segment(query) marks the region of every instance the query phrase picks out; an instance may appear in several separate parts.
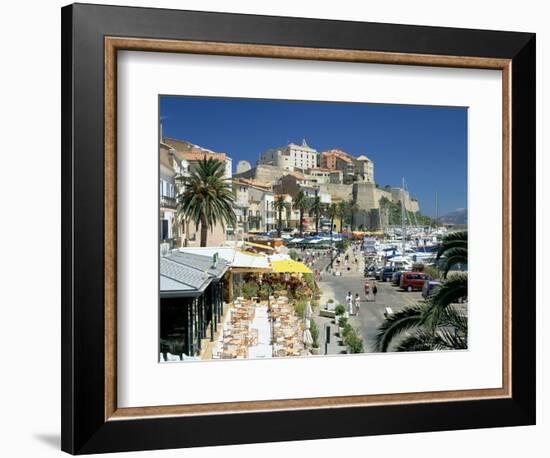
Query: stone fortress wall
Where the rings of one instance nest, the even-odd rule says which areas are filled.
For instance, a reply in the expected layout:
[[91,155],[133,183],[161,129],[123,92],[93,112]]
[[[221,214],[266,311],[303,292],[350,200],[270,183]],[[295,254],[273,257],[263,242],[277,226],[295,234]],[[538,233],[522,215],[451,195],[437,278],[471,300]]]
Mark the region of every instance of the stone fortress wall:
[[[401,200],[402,192],[400,188],[385,188],[377,187],[374,182],[357,182],[348,184],[340,183],[322,183],[318,185],[321,193],[330,194],[333,200],[348,201],[355,197],[358,205],[360,209],[365,210],[378,209],[380,198],[385,197],[392,202],[396,203]],[[267,182],[272,183],[276,182],[283,176],[289,173],[288,171],[275,166],[260,164],[244,172],[234,174],[234,178],[243,178],[252,179],[262,182]],[[410,197],[408,192],[404,190],[405,206],[408,211],[415,212],[421,211],[420,210],[418,201]]]
[[[420,211],[419,202],[410,196],[409,192],[398,187],[378,187],[374,179],[373,163],[363,155],[353,159],[357,164],[353,177],[345,169],[340,171],[340,181],[335,183],[331,175],[331,182],[321,181],[312,176],[308,176],[306,170],[298,168],[306,175],[302,178],[307,183],[309,179],[315,181],[314,186],[319,189],[319,194],[330,195],[332,201],[348,201],[355,200],[359,208],[355,223],[357,225],[364,225],[372,229],[376,229],[387,224],[388,217],[386,209],[380,209],[380,200],[384,197],[394,203],[400,202],[403,197],[406,210],[415,213]],[[248,164],[241,164],[233,177],[251,179],[266,183],[276,183],[284,176],[292,173],[296,168],[296,164],[289,165],[281,163],[281,158],[298,160],[290,154],[293,150],[290,146],[297,148],[303,148],[309,152],[309,148],[304,139],[303,146],[289,145],[290,150],[289,156],[276,149],[269,150],[264,152],[257,164],[249,169]],[[337,158],[346,153],[336,152]]]
[[353,197],[352,190],[352,186],[348,184],[336,183],[325,183],[319,185],[320,192],[331,195],[332,200],[346,201],[350,201]]
[[268,182],[273,183],[277,181],[284,175],[288,174],[290,171],[274,166],[270,165],[260,164],[244,172],[240,173],[233,174],[233,178],[242,178],[253,179],[262,182]]

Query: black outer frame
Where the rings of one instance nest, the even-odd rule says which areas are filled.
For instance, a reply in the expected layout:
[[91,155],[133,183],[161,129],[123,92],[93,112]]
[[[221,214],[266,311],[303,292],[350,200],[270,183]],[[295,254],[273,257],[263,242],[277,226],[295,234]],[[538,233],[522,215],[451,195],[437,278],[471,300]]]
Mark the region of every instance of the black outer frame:
[[530,273],[535,270],[535,181],[535,34],[311,19],[78,4],[62,7],[62,437],[62,450],[76,454],[339,437],[524,425],[535,424],[535,376],[535,288],[512,289],[512,398],[500,399],[233,414],[104,421],[104,96],[104,36],[112,36],[225,42],[323,48],[334,48],[392,52],[512,59],[512,228],[512,276],[517,284],[534,284]]

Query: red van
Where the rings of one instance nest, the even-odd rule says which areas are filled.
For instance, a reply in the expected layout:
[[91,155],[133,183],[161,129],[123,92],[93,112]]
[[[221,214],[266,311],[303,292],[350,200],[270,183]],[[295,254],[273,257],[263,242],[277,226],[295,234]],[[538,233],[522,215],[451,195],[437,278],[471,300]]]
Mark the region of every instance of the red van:
[[420,272],[404,272],[401,276],[400,283],[400,288],[409,292],[416,290],[422,290],[425,282],[433,279],[430,276],[424,273]]

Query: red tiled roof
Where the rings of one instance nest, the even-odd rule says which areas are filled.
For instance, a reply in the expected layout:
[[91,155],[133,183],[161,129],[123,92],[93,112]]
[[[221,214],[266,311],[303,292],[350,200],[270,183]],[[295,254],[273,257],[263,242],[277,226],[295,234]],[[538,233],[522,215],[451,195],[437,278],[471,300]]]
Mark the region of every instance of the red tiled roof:
[[215,159],[222,161],[225,161],[226,157],[225,153],[219,153],[209,152],[197,150],[194,150],[190,152],[184,152],[180,153],[181,158],[190,161],[196,161],[201,160],[205,158],[210,159],[210,158]]
[[288,174],[286,174],[300,180],[304,180],[305,178],[306,177],[302,174],[298,172],[292,172]]
[[347,162],[351,162],[352,160],[352,155],[342,150],[338,149],[333,149],[320,153],[323,155],[325,155],[334,157],[338,157],[342,159]]

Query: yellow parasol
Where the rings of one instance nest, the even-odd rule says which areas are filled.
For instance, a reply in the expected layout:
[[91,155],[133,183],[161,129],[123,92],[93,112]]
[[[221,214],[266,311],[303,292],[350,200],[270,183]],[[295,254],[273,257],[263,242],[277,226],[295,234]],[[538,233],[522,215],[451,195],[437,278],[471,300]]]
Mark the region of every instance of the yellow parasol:
[[312,271],[304,264],[300,262],[291,260],[278,260],[270,262],[275,273],[312,273]]

